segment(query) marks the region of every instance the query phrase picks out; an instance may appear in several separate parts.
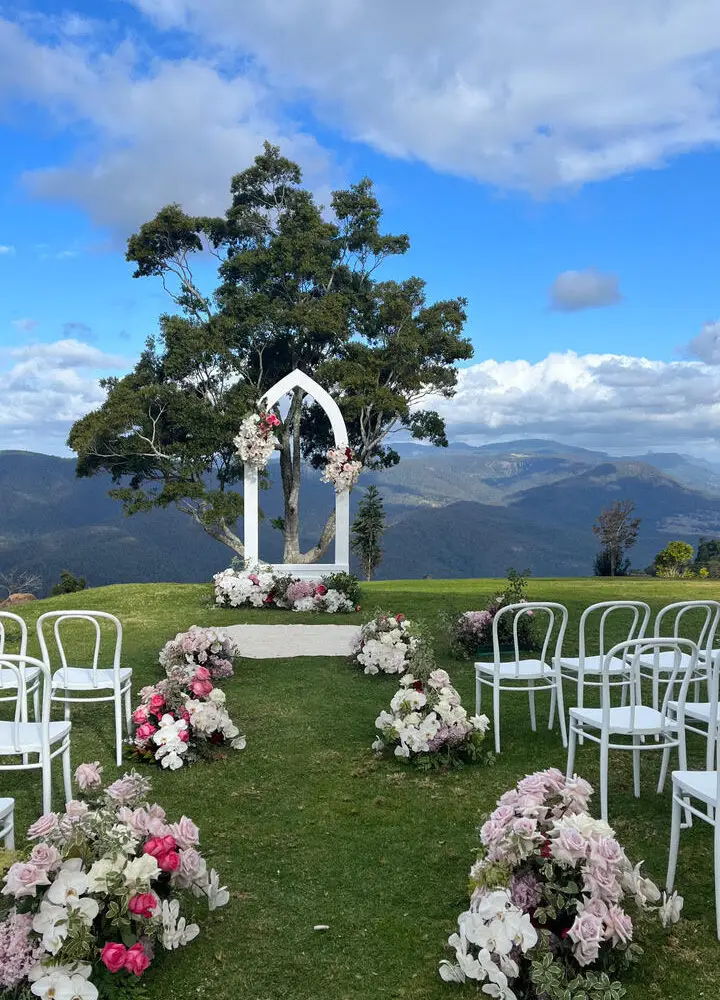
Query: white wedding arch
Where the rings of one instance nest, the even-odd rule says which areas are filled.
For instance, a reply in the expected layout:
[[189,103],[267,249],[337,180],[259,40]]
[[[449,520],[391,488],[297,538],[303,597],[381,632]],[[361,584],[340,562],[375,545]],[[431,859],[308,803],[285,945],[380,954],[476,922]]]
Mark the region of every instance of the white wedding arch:
[[[259,405],[268,412],[283,396],[300,387],[320,405],[329,418],[333,432],[335,447],[346,447],[348,443],[347,429],[341,412],[337,404],[327,391],[305,373],[296,369],[280,380],[263,395]],[[350,490],[335,493],[336,526],[334,544],[334,563],[273,564],[273,569],[278,572],[303,578],[312,578],[333,573],[349,571],[350,513]],[[259,564],[259,499],[257,467],[246,463],[244,467],[244,546],[246,566],[251,567]]]

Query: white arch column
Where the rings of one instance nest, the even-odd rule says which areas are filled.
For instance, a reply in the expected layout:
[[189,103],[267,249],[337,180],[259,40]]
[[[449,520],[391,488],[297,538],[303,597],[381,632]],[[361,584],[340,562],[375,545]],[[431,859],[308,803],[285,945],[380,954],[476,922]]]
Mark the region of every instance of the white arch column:
[[[260,400],[260,405],[269,412],[282,397],[299,387],[320,405],[329,418],[333,433],[335,448],[348,446],[347,429],[341,412],[337,404],[327,391],[302,371],[296,369],[275,384]],[[306,578],[349,571],[350,507],[350,490],[335,494],[335,516],[334,563],[289,564],[285,563],[274,564],[272,568],[277,572]],[[244,469],[244,544],[246,565],[251,566],[259,563],[259,493],[257,468],[246,463]]]

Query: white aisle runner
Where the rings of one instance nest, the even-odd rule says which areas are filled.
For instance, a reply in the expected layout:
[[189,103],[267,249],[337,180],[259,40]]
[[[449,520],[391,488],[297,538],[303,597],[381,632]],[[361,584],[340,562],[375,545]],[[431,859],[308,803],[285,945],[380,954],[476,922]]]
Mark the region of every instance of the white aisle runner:
[[349,656],[360,634],[360,626],[350,625],[256,625],[242,624],[218,628],[234,642],[237,647],[239,656],[264,659],[306,656]]

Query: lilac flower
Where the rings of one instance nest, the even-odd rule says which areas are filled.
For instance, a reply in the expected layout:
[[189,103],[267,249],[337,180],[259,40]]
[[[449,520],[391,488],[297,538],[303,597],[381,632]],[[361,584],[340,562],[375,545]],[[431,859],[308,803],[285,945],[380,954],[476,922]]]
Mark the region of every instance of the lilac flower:
[[526,872],[522,874],[517,874],[512,877],[509,885],[512,902],[524,912],[528,912],[538,906],[542,898],[540,883],[534,875],[530,872]]
[[30,970],[38,963],[43,951],[42,942],[34,940],[31,934],[33,917],[31,913],[19,914],[13,909],[0,924],[0,988],[4,990],[13,990],[26,978]]

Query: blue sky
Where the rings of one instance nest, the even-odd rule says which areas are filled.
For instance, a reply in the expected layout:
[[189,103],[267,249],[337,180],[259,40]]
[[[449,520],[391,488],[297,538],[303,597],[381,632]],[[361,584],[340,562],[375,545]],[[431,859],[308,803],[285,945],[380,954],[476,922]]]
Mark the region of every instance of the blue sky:
[[489,0],[481,17],[472,0],[448,0],[442,16],[432,0],[366,1],[362,18],[351,0],[247,0],[241,17],[233,0],[145,0],[73,3],[1,4],[0,8],[0,445],[63,453],[68,424],[102,400],[96,378],[129,370],[168,301],[155,281],[133,280],[122,251],[126,235],[168,201],[180,200],[190,211],[223,211],[230,175],[245,167],[267,136],[300,162],[318,196],[367,174],[375,180],[389,230],[409,232],[413,248],[391,273],[421,275],[432,297],[463,295],[470,299],[468,328],[477,352],[461,380],[458,398],[444,410],[453,435],[473,441],[543,435],[620,452],[657,448],[719,455],[720,402],[718,268],[720,133],[720,8],[707,0],[667,0],[662,17],[652,0],[633,0],[632,23],[622,0],[579,9],[567,0],[537,0],[530,19],[519,0]]

